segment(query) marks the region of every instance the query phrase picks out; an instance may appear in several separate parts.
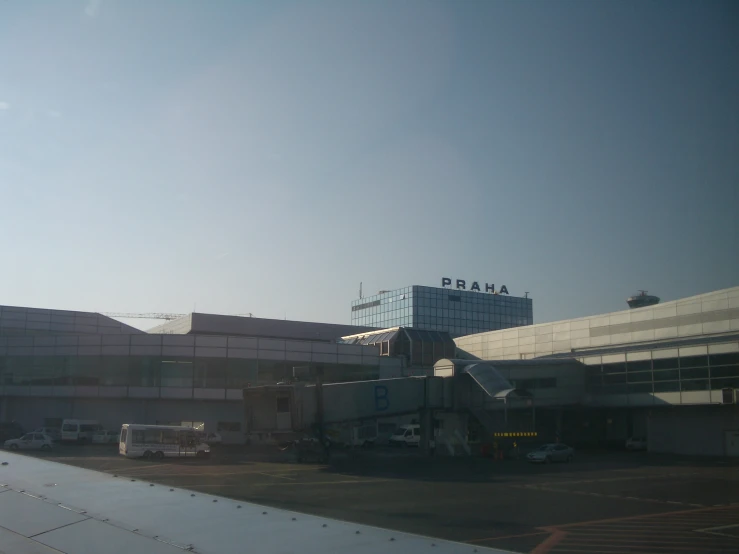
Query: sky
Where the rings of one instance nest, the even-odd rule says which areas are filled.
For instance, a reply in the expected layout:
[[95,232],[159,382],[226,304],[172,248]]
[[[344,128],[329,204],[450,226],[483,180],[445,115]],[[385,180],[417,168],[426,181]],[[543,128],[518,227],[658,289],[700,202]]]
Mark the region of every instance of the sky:
[[[442,277],[506,285],[511,295],[531,295],[536,323],[626,309],[625,299],[640,288],[669,300],[739,285],[739,10],[736,1],[473,1],[198,1],[24,1],[0,3],[0,304],[104,312],[207,312],[347,324],[362,281],[364,294],[416,284],[440,287]],[[127,321],[145,329],[157,322]]]

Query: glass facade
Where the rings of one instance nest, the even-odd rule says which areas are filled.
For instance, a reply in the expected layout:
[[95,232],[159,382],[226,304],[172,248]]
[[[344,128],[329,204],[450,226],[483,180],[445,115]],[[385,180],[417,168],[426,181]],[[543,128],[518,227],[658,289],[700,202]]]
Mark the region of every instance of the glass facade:
[[533,324],[533,308],[532,299],[480,292],[421,286],[411,286],[406,288],[383,292],[377,295],[352,301],[351,321],[352,325],[382,328],[399,327],[410,327],[427,330],[446,331],[453,336],[458,336]]
[[729,388],[739,388],[739,353],[725,353],[719,354],[665,358],[589,365],[587,369],[588,390],[594,394],[651,393],[714,390]]
[[300,361],[257,359],[193,358],[179,358],[160,356],[15,356],[0,358],[0,386],[129,386],[133,387],[235,389],[266,384],[292,379],[294,367],[300,367],[303,371],[300,378],[309,381],[313,380],[316,368],[322,367],[325,382],[371,380],[379,378],[379,366],[356,363],[320,363]]

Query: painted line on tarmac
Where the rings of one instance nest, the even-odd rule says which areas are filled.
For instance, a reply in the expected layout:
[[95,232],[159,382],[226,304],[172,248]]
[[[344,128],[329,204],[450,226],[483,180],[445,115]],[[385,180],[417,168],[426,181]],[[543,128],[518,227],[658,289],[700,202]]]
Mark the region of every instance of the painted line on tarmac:
[[643,527],[639,528],[629,527],[615,527],[593,526],[591,528],[570,530],[570,536],[574,537],[587,536],[593,535],[593,538],[601,538],[605,536],[612,537],[619,536],[627,533],[629,537],[637,537],[633,539],[638,541],[638,537],[655,537],[665,536],[665,538],[669,539],[680,536],[686,539],[692,536],[693,531],[689,531],[682,528],[678,529],[665,527]]
[[189,489],[206,488],[230,488],[230,485],[225,485],[220,483],[218,484],[183,484],[179,485],[175,484],[177,487],[185,490]]
[[120,467],[108,468],[102,470],[107,473],[134,473],[142,471],[148,471],[162,469],[171,469],[172,466],[162,465],[150,465],[152,466],[134,467],[128,467],[124,466]]
[[636,532],[645,531],[658,533],[663,532],[672,534],[679,533],[691,533],[693,529],[686,529],[686,523],[682,522],[660,522],[651,523],[627,522],[617,522],[609,524],[597,524],[589,525],[587,529],[581,529],[578,528],[577,532],[587,532],[588,529],[596,529],[600,532],[613,531],[621,533],[626,532]]
[[548,537],[533,549],[529,554],[547,554],[550,552],[566,537],[567,533],[558,528],[543,528],[551,533]]
[[598,524],[593,524],[592,528],[609,529],[633,529],[637,530],[642,529],[668,529],[689,532],[693,530],[711,526],[713,525],[736,521],[736,519],[693,519],[695,520],[683,519],[679,520],[673,519],[661,519],[654,521],[628,521]]
[[[591,554],[620,554],[619,552],[612,550],[573,549],[569,548],[556,548],[558,549],[550,551],[554,554],[559,553],[568,553]],[[655,554],[654,552],[644,551],[638,551],[628,550],[628,554]]]
[[269,473],[261,472],[256,472],[257,474],[266,476],[271,477],[275,477],[294,481],[298,478],[296,477],[289,477],[286,475],[273,474]]
[[688,534],[692,533],[692,529],[686,529],[686,523],[669,523],[660,521],[651,523],[627,522],[617,522],[606,524],[592,524],[585,527],[568,528],[572,533],[585,534],[593,532],[606,534],[613,533],[613,534],[632,533],[663,534],[673,536],[676,534]]
[[251,486],[301,486],[324,485],[349,484],[368,484],[392,481],[392,479],[374,479],[372,480],[348,480],[326,481],[315,481],[289,482],[267,483],[259,483],[251,484]]
[[547,531],[539,531],[533,532],[520,534],[506,535],[467,540],[461,542],[472,543],[486,542],[505,539],[507,539],[524,537],[540,535],[550,533]]
[[549,481],[540,483],[521,485],[525,487],[548,486],[552,485],[557,486],[563,486],[575,484],[605,483],[610,482],[615,482],[635,480],[641,480],[659,478],[667,478],[688,477],[698,475],[700,474],[696,472],[690,473],[676,473],[666,474],[662,473],[643,475],[636,475],[625,477],[604,478],[592,479],[570,480]]
[[734,535],[718,532],[723,530],[739,528],[739,524],[736,523],[732,524],[712,527],[701,529],[696,529],[695,532],[710,534],[724,537],[728,537],[734,539],[739,539],[739,535]]
[[[178,473],[174,472],[166,476],[168,477],[173,478],[192,478],[209,477],[232,476],[264,475],[264,472],[256,471],[240,471],[236,472],[196,472]],[[149,474],[146,473],[133,475],[131,476],[134,477],[142,478],[148,475],[151,475],[155,477],[162,477],[161,472],[153,472]],[[290,471],[285,471],[285,473],[293,473],[297,472],[292,470]],[[114,472],[124,476],[123,471],[118,472]],[[307,472],[311,470],[303,470]]]
[[[555,550],[551,550],[552,554],[563,553],[597,554],[655,554],[655,550],[634,550],[630,548],[623,550],[596,550],[592,548],[579,549],[571,548],[558,548]],[[723,552],[734,553],[736,550],[717,550],[713,549],[709,552]],[[693,548],[687,550],[694,552],[701,552],[701,550]],[[644,548],[653,548],[647,546]],[[607,548],[607,545],[602,545]]]
[[534,490],[548,492],[553,492],[559,494],[571,494],[623,500],[628,500],[653,503],[668,504],[674,504],[683,506],[700,507],[707,507],[701,504],[690,503],[644,498],[596,493],[585,491],[576,491],[559,488],[530,485],[508,485],[514,488],[524,488],[528,490]]
[[[641,543],[678,544],[685,545],[690,543],[690,537],[673,536],[674,534],[668,538],[636,538],[611,535],[597,537],[593,536],[582,536],[570,533],[567,539],[568,543],[572,541],[585,541],[596,542],[606,540],[610,543],[623,543],[634,544]],[[693,542],[702,542],[703,537],[697,537],[693,536]],[[619,544],[614,544],[614,546],[622,546]]]
[[642,519],[676,516],[689,513],[702,514],[714,511],[719,511],[720,509],[713,507],[704,507],[700,508],[696,508],[671,512],[663,512],[651,514],[644,514],[633,516],[626,516],[587,521],[559,525],[556,527],[563,529],[567,529],[592,525],[599,524],[620,523]]
[[[264,487],[293,486],[329,485],[342,484],[367,484],[391,481],[390,479],[379,479],[375,480],[347,480],[333,481],[297,482],[279,482],[265,483],[261,482],[257,483],[246,483],[242,485],[250,487]],[[225,488],[229,488],[230,485],[219,483],[215,484],[184,484],[179,486],[184,489],[193,488],[203,488],[208,487]]]
[[[657,549],[661,551],[671,552],[676,551],[688,551],[693,552],[706,550],[701,545],[689,546],[684,546],[666,545],[662,546],[647,544],[639,544],[635,547],[651,550]],[[610,544],[602,542],[583,542],[570,545],[578,547],[587,547],[588,551],[592,551],[592,547],[599,548],[625,549],[626,552],[632,552],[632,548],[630,544],[618,545]],[[710,547],[710,552],[714,553],[719,552],[736,553],[736,549]],[[567,546],[570,546],[569,542],[570,538],[568,536],[568,542]],[[611,552],[617,552],[620,550],[614,550]],[[533,550],[531,554],[536,554]]]

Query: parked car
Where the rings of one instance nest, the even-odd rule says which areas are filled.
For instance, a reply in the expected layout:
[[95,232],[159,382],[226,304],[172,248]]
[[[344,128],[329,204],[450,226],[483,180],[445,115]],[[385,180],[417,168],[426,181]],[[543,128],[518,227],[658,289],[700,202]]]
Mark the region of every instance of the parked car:
[[24,435],[25,432],[19,423],[15,421],[7,421],[3,422],[0,422],[0,441],[4,442],[6,440],[18,438]]
[[546,444],[527,454],[526,459],[532,463],[548,463],[561,461],[564,462],[570,462],[574,457],[574,449],[564,444],[559,443],[557,444]]
[[34,430],[33,433],[38,433],[46,435],[50,437],[52,441],[56,442],[61,440],[61,433],[60,429],[56,428],[45,427],[41,427]]
[[17,439],[11,439],[4,442],[4,447],[13,450],[26,449],[49,450],[53,447],[53,441],[49,436],[39,433],[28,433]]
[[627,450],[631,451],[646,450],[647,448],[647,439],[644,437],[632,437],[626,440],[625,446]]
[[92,443],[97,444],[101,444],[118,443],[119,433],[115,431],[103,430],[97,430],[93,435],[92,439]]

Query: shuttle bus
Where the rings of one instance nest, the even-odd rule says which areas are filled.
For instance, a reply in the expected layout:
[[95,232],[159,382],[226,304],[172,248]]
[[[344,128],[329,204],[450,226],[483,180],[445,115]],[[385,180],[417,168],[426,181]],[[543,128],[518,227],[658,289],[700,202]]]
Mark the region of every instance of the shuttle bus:
[[193,429],[189,427],[161,425],[123,424],[119,439],[119,454],[130,458],[141,457],[149,459],[162,459],[166,457],[207,457],[210,453],[209,445],[202,443]]

